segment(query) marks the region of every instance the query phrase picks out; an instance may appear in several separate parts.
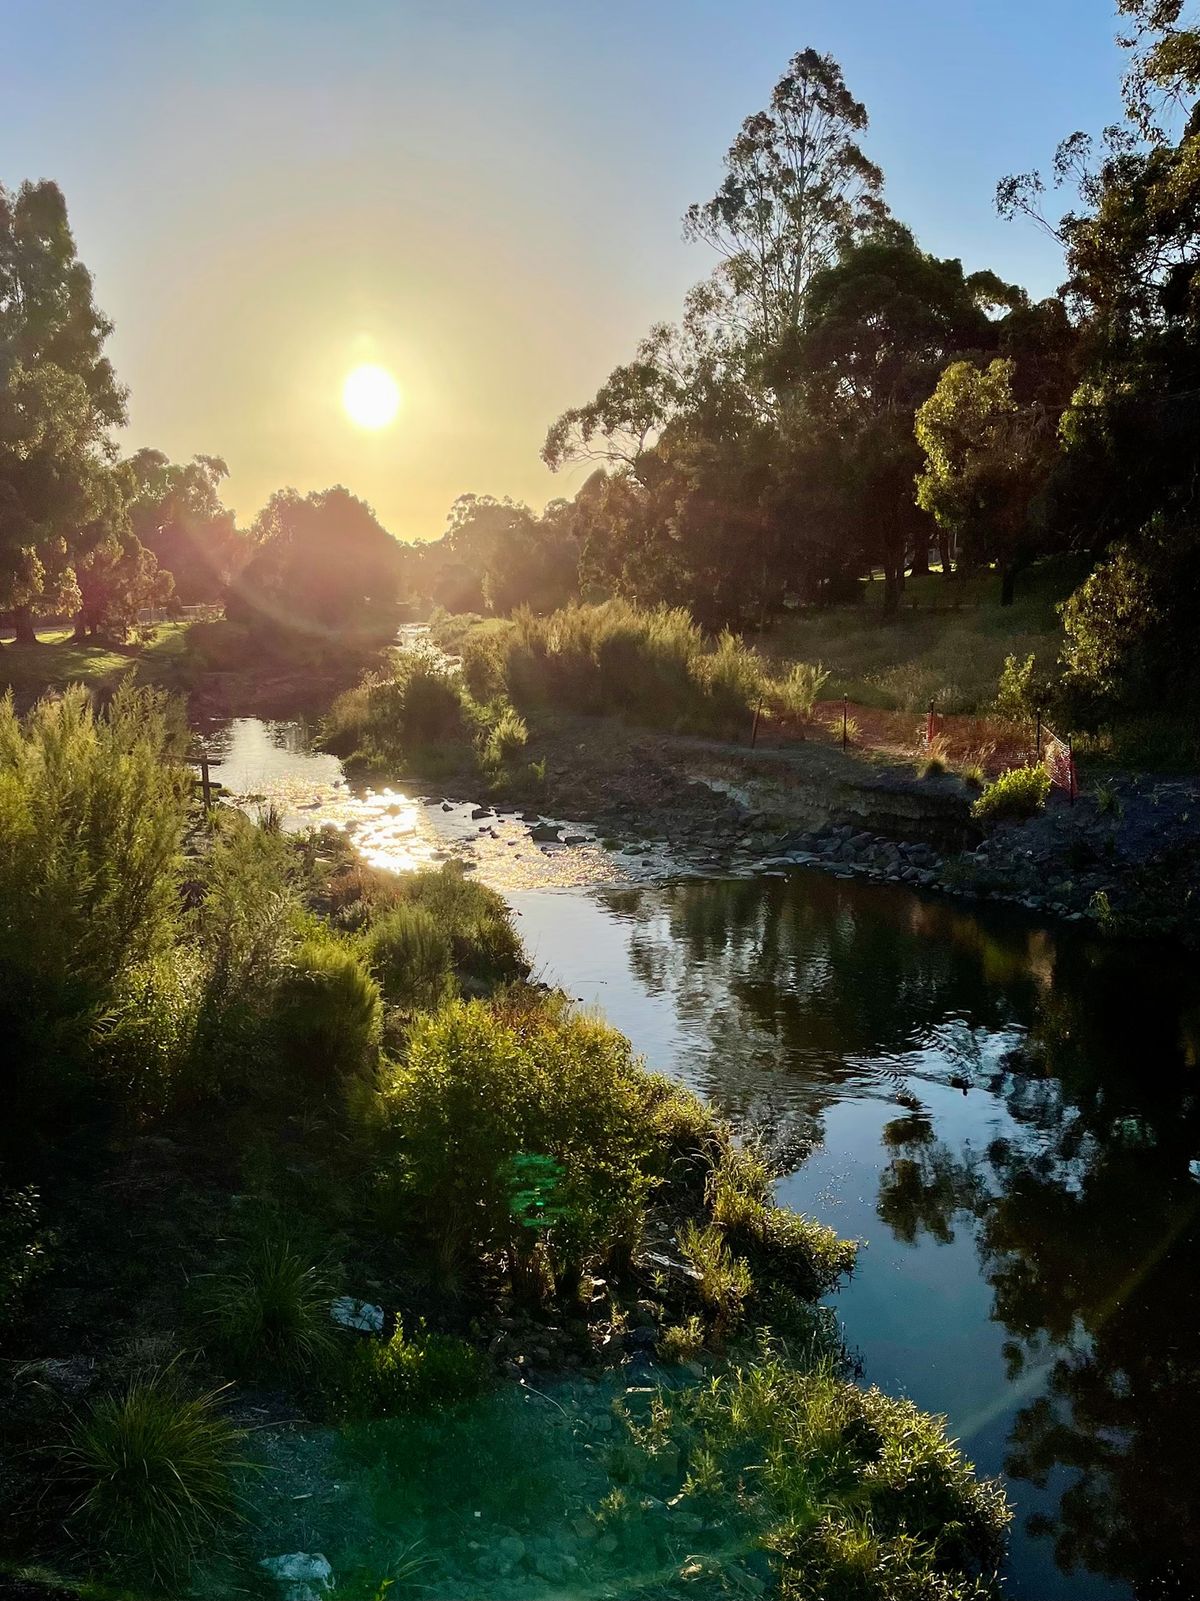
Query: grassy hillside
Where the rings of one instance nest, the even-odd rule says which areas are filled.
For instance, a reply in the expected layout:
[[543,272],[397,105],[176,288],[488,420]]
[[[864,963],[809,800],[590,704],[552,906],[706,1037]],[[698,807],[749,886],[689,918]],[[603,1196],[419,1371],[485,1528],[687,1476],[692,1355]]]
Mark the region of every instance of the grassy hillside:
[[977,712],[991,703],[1006,656],[1035,654],[1040,668],[1052,666],[1062,642],[1057,607],[1078,583],[1082,569],[1075,561],[1056,559],[1039,564],[1019,583],[1015,604],[1006,608],[999,605],[999,578],[994,574],[946,581],[939,573],[907,582],[900,613],[891,623],[882,620],[882,582],[868,584],[861,603],[803,613],[775,624],[757,642],[765,655],[781,662],[800,660],[822,663],[831,672],[822,694],[833,699],[847,694],[855,703],[886,709],[922,711],[933,701],[944,712]]

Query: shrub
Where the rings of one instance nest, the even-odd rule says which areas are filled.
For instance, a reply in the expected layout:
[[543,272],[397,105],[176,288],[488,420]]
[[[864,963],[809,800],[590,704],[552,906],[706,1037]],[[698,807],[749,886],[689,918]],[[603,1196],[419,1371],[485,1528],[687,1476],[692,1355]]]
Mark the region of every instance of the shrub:
[[145,1111],[161,1112],[188,1074],[195,1052],[196,1034],[204,996],[204,965],[198,949],[182,945],[139,964],[122,977],[108,1009],[97,1019],[92,1036],[96,1060],[105,1077],[118,1087],[124,1102]]
[[1050,791],[1050,777],[1043,766],[1028,766],[1009,770],[987,785],[972,807],[972,815],[981,821],[990,822],[1028,819],[1044,808]]
[[702,1320],[694,1314],[686,1319],[684,1323],[670,1326],[663,1331],[658,1343],[658,1354],[664,1363],[675,1365],[694,1360],[702,1351],[704,1346],[704,1330]]
[[523,718],[510,706],[504,706],[491,724],[484,745],[484,758],[489,765],[500,766],[522,752],[528,740],[528,728]]
[[513,1002],[497,1009],[478,1002],[457,1002],[415,1023],[406,1060],[390,1086],[389,1099],[408,1211],[436,1243],[444,1273],[451,1276],[473,1252],[503,1248],[520,1258],[533,1244],[513,1209],[507,1175],[514,1157],[525,1154],[552,1158],[562,1172],[556,1186],[561,1210],[552,1234],[565,1259],[578,1259],[629,1240],[640,1225],[646,1187],[641,1163],[649,1142],[628,1042],[604,1024],[571,1014],[563,1005],[548,1001]]
[[336,698],[322,726],[321,743],[340,754],[374,762],[400,761],[427,765],[431,758],[457,755],[458,760],[473,758],[471,710],[461,678],[442,653],[426,643],[395,651],[389,672],[369,674],[360,685]]
[[528,970],[508,906],[497,892],[469,878],[457,863],[446,863],[442,868],[410,874],[401,879],[396,890],[397,902],[426,910],[449,940],[454,971],[460,978],[491,986],[527,976]]
[[354,1421],[392,1417],[429,1410],[470,1398],[483,1388],[485,1368],[475,1348],[453,1336],[426,1332],[422,1324],[410,1339],[398,1322],[390,1340],[373,1339],[351,1346],[336,1382],[333,1398],[339,1411]]
[[805,1297],[813,1300],[828,1290],[855,1265],[857,1243],[840,1238],[832,1228],[771,1203],[772,1174],[755,1149],[726,1143],[708,1176],[707,1193],[713,1222],[723,1231],[733,1248],[746,1254],[754,1270],[773,1282],[786,1284]]
[[268,1049],[264,1034],[269,1023],[274,994],[294,946],[300,906],[294,862],[285,837],[256,827],[241,815],[221,811],[219,830],[203,866],[202,895],[191,922],[202,960],[201,989],[194,1034],[192,1069],[195,1088],[201,1092],[228,1085],[231,1066],[243,1073],[245,1064]]
[[785,717],[807,722],[812,718],[818,696],[830,674],[819,664],[797,662],[792,665],[786,677],[774,681],[770,686],[770,698],[775,709]]
[[239,1512],[234,1483],[240,1432],[220,1414],[221,1391],[191,1397],[184,1393],[178,1375],[169,1369],[132,1381],[123,1393],[98,1399],[76,1424],[59,1454],[59,1470],[76,1494],[72,1516],[104,1566],[131,1569],[161,1580],[185,1575],[191,1560],[210,1547],[221,1525]]
[[335,1343],[329,1308],[337,1287],[329,1273],[315,1265],[285,1237],[266,1237],[251,1242],[239,1264],[210,1280],[204,1296],[204,1313],[215,1346],[241,1371],[299,1377],[313,1374],[331,1357]]
[[346,1089],[375,1069],[381,1029],[381,999],[378,985],[357,955],[329,933],[315,932],[295,950],[290,968],[277,989],[271,1019],[271,1033],[289,1083],[305,1083],[317,1091]]
[[452,955],[449,937],[431,913],[422,906],[402,903],[396,905],[371,924],[366,936],[365,948],[368,961],[385,998],[392,1004],[405,1007],[435,1009],[453,989]]
[[17,1191],[0,1191],[0,1333],[4,1329],[19,1307],[28,1287],[44,1267],[47,1238],[41,1226],[39,1194],[35,1188],[27,1187]]
[[178,759],[180,731],[163,696],[122,686],[102,714],[95,713],[84,690],[76,685],[56,700],[42,700],[23,722],[14,715],[11,696],[0,699],[0,993],[0,1026],[15,1073],[10,1080],[10,1118],[27,1092],[44,1113],[56,1096],[72,1093],[72,1076],[95,1014],[110,1002],[123,975],[170,946],[178,925],[178,856],[191,788],[191,775]]

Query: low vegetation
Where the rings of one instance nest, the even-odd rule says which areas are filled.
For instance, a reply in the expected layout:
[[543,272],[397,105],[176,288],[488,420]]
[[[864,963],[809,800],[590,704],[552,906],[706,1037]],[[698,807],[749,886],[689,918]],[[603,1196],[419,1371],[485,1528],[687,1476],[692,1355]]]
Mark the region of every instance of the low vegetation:
[[1045,807],[1050,789],[1050,777],[1044,766],[1029,766],[1010,769],[985,787],[972,806],[972,815],[981,822],[990,823],[1025,820],[1034,816]]

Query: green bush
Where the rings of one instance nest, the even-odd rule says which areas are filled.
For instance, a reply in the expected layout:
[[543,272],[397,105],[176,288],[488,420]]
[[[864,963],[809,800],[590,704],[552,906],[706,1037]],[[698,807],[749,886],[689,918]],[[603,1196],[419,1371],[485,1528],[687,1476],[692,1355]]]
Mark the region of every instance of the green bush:
[[19,1121],[27,1093],[33,1109],[44,1114],[55,1099],[71,1095],[92,1022],[111,1002],[125,974],[170,947],[179,923],[179,851],[191,788],[191,775],[178,759],[181,732],[165,699],[156,693],[120,687],[103,713],[95,713],[85,691],[75,686],[55,700],[42,700],[23,721],[15,716],[10,696],[0,700],[0,1027],[10,1064],[9,1124]]
[[409,1008],[435,1009],[452,991],[454,985],[451,946],[448,934],[429,911],[420,905],[400,903],[384,913],[370,925],[365,937],[366,957],[385,998],[392,1004]]
[[71,1519],[104,1570],[128,1570],[160,1580],[183,1579],[192,1560],[211,1548],[222,1525],[240,1513],[234,1483],[241,1432],[220,1414],[221,1391],[189,1397],[176,1373],[170,1370],[134,1380],[122,1393],[97,1400],[73,1428],[65,1446],[57,1453],[59,1471],[75,1494]]
[[744,1305],[754,1287],[749,1267],[745,1259],[731,1255],[727,1246],[724,1232],[713,1224],[701,1228],[690,1219],[679,1232],[680,1253],[697,1274],[697,1288],[702,1304],[712,1320],[712,1339],[719,1348],[741,1321]]
[[[653,1420],[654,1444],[676,1443],[683,1491],[690,1498],[720,1497],[722,1519],[732,1519],[729,1538],[769,1551],[782,1594],[800,1601],[981,1601],[1000,1594],[996,1571],[1010,1514],[999,1484],[976,1479],[973,1469],[945,1435],[944,1420],[922,1414],[910,1403],[860,1389],[823,1365],[806,1372],[767,1347],[752,1365],[736,1365],[706,1385],[661,1392]],[[650,1428],[629,1420],[634,1439],[645,1448]],[[736,1484],[736,1498],[724,1493]]]
[[528,742],[528,729],[524,719],[510,706],[504,706],[498,713],[488,732],[484,746],[484,758],[489,765],[500,766],[520,755]]
[[663,1332],[658,1342],[658,1355],[663,1362],[669,1365],[675,1365],[694,1360],[704,1349],[704,1327],[700,1317],[693,1313],[681,1324],[668,1326]]
[[1042,765],[1009,769],[987,786],[972,805],[972,816],[984,822],[1017,821],[1033,817],[1045,807],[1050,789],[1050,776]]
[[269,1236],[251,1241],[233,1266],[209,1280],[203,1296],[203,1314],[213,1345],[240,1371],[298,1378],[312,1375],[329,1360],[336,1344],[329,1310],[337,1289],[334,1279],[285,1237]]
[[456,863],[447,863],[441,868],[402,876],[396,890],[396,902],[425,910],[449,940],[454,971],[459,977],[489,987],[525,977],[529,971],[509,908],[498,893],[468,877]]
[[404,1194],[410,1214],[437,1247],[444,1273],[451,1275],[479,1252],[505,1248],[511,1260],[523,1258],[535,1243],[514,1211],[508,1173],[515,1156],[551,1157],[562,1173],[556,1190],[560,1211],[552,1235],[564,1258],[574,1260],[630,1242],[640,1229],[647,1183],[641,1166],[650,1141],[628,1041],[602,1023],[575,1015],[556,1002],[532,999],[495,1006],[459,1001],[415,1023],[405,1063],[398,1069],[388,1095]]
[[470,1398],[482,1389],[485,1377],[484,1364],[475,1349],[457,1337],[427,1332],[421,1324],[412,1338],[406,1336],[399,1321],[390,1339],[364,1340],[351,1347],[336,1379],[333,1398],[339,1413],[354,1421],[393,1417],[434,1409]]
[[381,1029],[381,999],[378,985],[358,956],[329,933],[315,932],[300,944],[276,992],[271,1020],[271,1033],[287,1083],[318,1091],[345,1090],[369,1077],[376,1066]]
[[767,686],[759,655],[727,632],[712,645],[684,608],[642,608],[620,599],[596,605],[571,605],[542,617],[522,608],[506,624],[488,623],[466,633],[451,620],[435,628],[435,636],[445,648],[462,650],[465,685],[478,700],[494,701],[505,695],[522,712],[546,707],[586,714],[613,714],[653,726],[727,734],[746,730],[756,702]]

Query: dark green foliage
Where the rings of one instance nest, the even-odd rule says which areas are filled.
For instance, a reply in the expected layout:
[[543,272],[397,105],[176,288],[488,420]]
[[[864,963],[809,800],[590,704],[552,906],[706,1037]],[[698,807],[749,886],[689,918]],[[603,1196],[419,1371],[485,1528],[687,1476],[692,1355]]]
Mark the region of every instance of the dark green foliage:
[[178,760],[179,729],[164,699],[152,692],[120,688],[103,714],[97,715],[82,688],[39,703],[23,722],[15,716],[10,700],[0,702],[0,1019],[13,1064],[18,1116],[26,1075],[37,1069],[39,1102],[48,1110],[57,1094],[68,1094],[73,1073],[85,1073],[84,1052],[91,1028],[136,969],[167,951],[179,928],[178,857],[191,779]]
[[341,485],[302,496],[292,489],[279,490],[259,513],[250,534],[255,554],[233,578],[226,599],[226,614],[232,621],[251,622],[259,630],[318,638],[357,627],[373,617],[385,633],[394,627],[394,613],[403,574],[400,547],[380,524],[369,506]]
[[339,1413],[356,1422],[435,1410],[468,1399],[483,1389],[485,1372],[481,1358],[472,1347],[456,1337],[428,1332],[422,1325],[409,1337],[398,1322],[390,1339],[360,1340],[349,1348],[332,1383],[332,1399]]
[[44,1266],[47,1237],[40,1219],[40,1199],[36,1189],[27,1187],[17,1191],[0,1191],[0,1347],[7,1324],[19,1309],[28,1289]]
[[972,815],[982,822],[1020,821],[1034,816],[1045,807],[1050,789],[1050,777],[1042,765],[1010,769],[986,786],[972,806]]
[[368,1079],[376,1066],[381,1024],[381,1005],[379,987],[356,952],[324,930],[305,939],[294,952],[276,991],[269,1026],[283,1076],[296,1087],[324,1093],[343,1091]]
[[[618,714],[632,721],[696,731],[729,734],[746,731],[757,699],[772,689],[757,653],[726,632],[713,645],[683,608],[642,608],[616,599],[600,605],[573,605],[543,618],[521,609],[507,625],[485,625],[464,642],[464,672],[477,690],[507,695],[516,707],[529,711],[545,706],[589,714]],[[447,624],[447,643],[454,635]]]
[[336,1348],[330,1309],[336,1290],[336,1280],[326,1269],[312,1262],[298,1245],[276,1228],[246,1242],[230,1266],[213,1277],[202,1290],[202,1313],[213,1347],[240,1372],[295,1379],[311,1378],[330,1360]]
[[563,1211],[550,1234],[567,1258],[578,1259],[637,1239],[648,1185],[642,1168],[650,1142],[641,1106],[637,1071],[626,1040],[603,1024],[571,1014],[560,1004],[531,998],[490,1007],[477,1002],[453,1004],[414,1026],[405,1062],[397,1069],[388,1097],[402,1189],[410,1213],[437,1248],[444,1271],[451,1274],[478,1251],[508,1247],[521,1256],[532,1246],[511,1206],[510,1163],[521,1153],[551,1157],[561,1170],[555,1202]]
[[453,988],[453,969],[450,939],[446,930],[429,910],[419,905],[399,903],[386,911],[372,923],[365,937],[366,956],[384,997],[391,1004],[404,1007],[435,1009]]
[[222,1526],[239,1513],[234,1481],[241,1433],[221,1415],[221,1392],[190,1395],[179,1372],[169,1370],[133,1380],[122,1393],[98,1399],[73,1426],[68,1441],[57,1451],[57,1470],[75,1496],[70,1522],[103,1568],[147,1576],[160,1582],[184,1578],[193,1559],[210,1549]]

